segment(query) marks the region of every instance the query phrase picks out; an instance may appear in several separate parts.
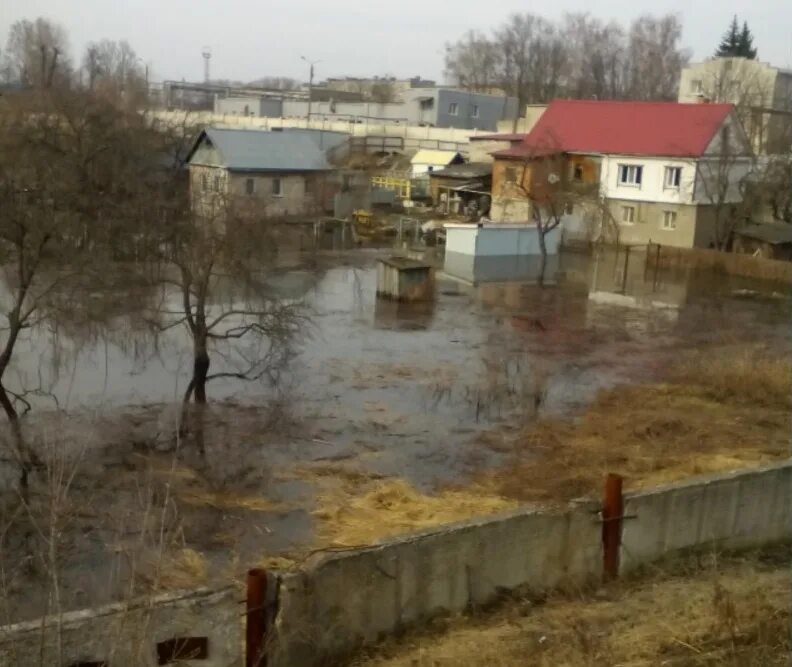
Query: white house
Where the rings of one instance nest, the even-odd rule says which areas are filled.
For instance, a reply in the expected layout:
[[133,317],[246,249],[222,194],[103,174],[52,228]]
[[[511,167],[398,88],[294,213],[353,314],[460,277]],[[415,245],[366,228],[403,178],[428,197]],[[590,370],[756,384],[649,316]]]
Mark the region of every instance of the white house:
[[[525,180],[522,186],[529,200],[541,185],[537,179],[544,173],[540,165],[552,163],[561,187],[568,191],[593,189],[603,204],[602,221],[617,227],[620,241],[629,244],[644,244],[651,241],[678,247],[707,247],[716,243],[734,204],[741,202],[741,184],[751,169],[752,159],[749,141],[731,104],[696,104],[559,100],[551,103],[534,128],[520,144],[494,154],[493,207],[497,208],[499,194],[507,189],[497,175],[520,172]],[[515,162],[528,168],[515,171]]]

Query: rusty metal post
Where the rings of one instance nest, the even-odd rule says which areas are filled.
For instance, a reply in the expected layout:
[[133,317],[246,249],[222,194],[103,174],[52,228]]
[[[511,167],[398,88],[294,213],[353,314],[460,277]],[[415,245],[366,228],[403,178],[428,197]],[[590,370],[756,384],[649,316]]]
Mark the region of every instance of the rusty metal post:
[[267,659],[264,651],[267,629],[266,603],[267,587],[267,578],[265,569],[256,568],[248,571],[247,578],[246,624],[246,667],[266,667]]
[[603,570],[603,581],[614,579],[618,576],[622,521],[623,517],[623,499],[622,492],[623,480],[620,475],[609,473],[606,477],[602,515]]

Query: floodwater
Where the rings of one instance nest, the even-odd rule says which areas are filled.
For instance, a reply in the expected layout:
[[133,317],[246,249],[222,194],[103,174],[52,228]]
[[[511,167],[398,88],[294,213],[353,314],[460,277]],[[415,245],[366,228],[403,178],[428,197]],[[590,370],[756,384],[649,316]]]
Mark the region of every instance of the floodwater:
[[[175,407],[189,379],[191,356],[186,333],[174,330],[154,341],[121,318],[89,336],[69,336],[68,331],[35,331],[23,340],[10,382],[41,389],[28,429],[42,457],[54,461],[45,472],[33,473],[31,487],[41,500],[51,494],[53,479],[69,481],[67,497],[57,516],[63,547],[57,566],[64,607],[75,608],[118,598],[131,572],[148,572],[164,544],[166,553],[192,548],[208,557],[209,579],[225,578],[270,555],[305,547],[312,540],[313,487],[299,475],[300,466],[352,466],[377,474],[402,477],[426,491],[499,463],[498,452],[476,445],[476,435],[489,428],[514,428],[546,414],[573,416],[601,389],[625,383],[650,381],[686,350],[725,343],[762,342],[784,354],[790,353],[792,304],[788,288],[724,276],[648,270],[639,254],[564,255],[549,264],[541,287],[532,268],[519,261],[474,265],[459,258],[426,257],[438,266],[435,300],[419,304],[401,304],[376,298],[376,260],[384,251],[356,250],[284,257],[268,280],[284,297],[304,299],[311,320],[297,354],[277,386],[229,381],[209,384],[210,404],[203,447],[173,441]],[[20,516],[11,516],[20,473],[6,456],[0,466],[6,497],[2,515],[15,529],[7,531],[2,553],[7,620],[36,616],[44,611],[53,567],[29,546],[36,540]],[[213,358],[213,370],[233,367],[233,360]]]

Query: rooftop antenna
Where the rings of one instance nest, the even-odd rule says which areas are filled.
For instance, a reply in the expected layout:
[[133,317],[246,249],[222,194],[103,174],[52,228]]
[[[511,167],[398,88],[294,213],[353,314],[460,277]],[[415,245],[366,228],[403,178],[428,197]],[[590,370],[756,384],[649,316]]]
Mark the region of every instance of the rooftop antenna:
[[204,82],[209,84],[210,78],[210,61],[212,56],[211,47],[205,45],[202,50],[202,56],[204,60]]

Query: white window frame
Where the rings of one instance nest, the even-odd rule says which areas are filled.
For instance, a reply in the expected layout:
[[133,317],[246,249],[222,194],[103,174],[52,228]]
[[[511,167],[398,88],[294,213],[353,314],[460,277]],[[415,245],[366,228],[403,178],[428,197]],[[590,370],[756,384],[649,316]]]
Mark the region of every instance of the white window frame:
[[638,165],[622,163],[619,163],[617,176],[619,185],[623,186],[640,188],[642,184],[643,165]]
[[679,190],[680,188],[682,167],[676,166],[666,166],[664,172],[664,188]]
[[283,197],[283,184],[281,178],[273,178],[271,182],[271,189],[273,197]]
[[635,224],[636,211],[636,207],[631,205],[621,205],[622,213],[622,224],[629,225]]
[[677,229],[677,212],[669,210],[664,210],[662,216],[660,228],[665,231],[673,231]]
[[457,116],[458,114],[458,106],[459,106],[457,102],[450,102],[449,105],[449,112],[448,110],[449,115]]
[[474,118],[479,118],[480,116],[480,109],[478,104],[473,104],[471,110],[471,117]]

